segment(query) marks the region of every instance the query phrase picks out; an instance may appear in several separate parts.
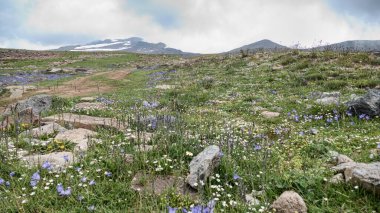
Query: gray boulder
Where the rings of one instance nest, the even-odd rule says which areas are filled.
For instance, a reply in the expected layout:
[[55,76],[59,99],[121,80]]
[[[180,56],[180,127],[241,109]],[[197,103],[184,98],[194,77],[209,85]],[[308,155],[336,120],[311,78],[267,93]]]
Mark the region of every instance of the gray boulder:
[[190,163],[190,174],[187,176],[186,181],[192,188],[197,189],[198,189],[198,185],[201,181],[205,182],[207,178],[211,175],[214,169],[219,165],[221,157],[221,151],[219,147],[215,145],[211,145],[211,146],[206,147],[203,151],[193,158],[191,162]]
[[363,114],[368,115],[372,117],[380,115],[380,89],[372,89],[367,92],[364,96],[357,98],[346,103],[347,106],[352,113],[356,115],[360,115]]
[[32,137],[36,137],[34,138],[40,137],[44,135],[49,135],[53,134],[57,132],[63,132],[67,130],[67,129],[56,123],[45,123],[39,127],[29,130],[26,131],[20,134],[22,136],[26,136],[30,135]]
[[349,163],[344,163],[334,167],[332,169],[337,172],[343,173],[346,181],[353,184],[357,184],[361,186],[367,190],[376,194],[380,195],[380,162],[370,163],[369,164],[363,163],[347,162]]
[[270,208],[275,210],[275,212],[280,213],[296,213],[294,212],[301,213],[307,213],[307,207],[302,197],[297,193],[293,191],[286,191],[281,194],[279,198],[276,199],[273,203]]
[[38,115],[42,112],[46,111],[50,109],[52,105],[52,96],[48,95],[37,95],[29,98],[25,100],[18,101],[18,102],[7,107],[4,114],[9,115],[13,114],[12,113],[12,112],[21,113],[30,110],[32,111],[34,115]]

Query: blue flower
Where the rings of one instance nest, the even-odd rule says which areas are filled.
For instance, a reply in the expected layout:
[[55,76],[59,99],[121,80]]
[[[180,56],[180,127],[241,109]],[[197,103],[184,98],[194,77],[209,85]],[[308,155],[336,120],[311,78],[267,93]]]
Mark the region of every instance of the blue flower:
[[66,197],[71,195],[71,188],[69,187],[65,190],[61,183],[60,182],[57,186],[57,188],[56,188],[59,195],[63,197]]
[[234,173],[233,178],[234,180],[238,180],[242,178],[238,175],[239,174]]
[[5,184],[8,188],[10,185],[11,185],[9,181],[6,181]]
[[175,208],[168,206],[168,213],[176,213],[176,212],[178,208]]
[[81,195],[80,195],[77,197],[78,201],[81,201],[85,198]]
[[380,143],[377,143],[377,149],[380,149]]
[[112,173],[108,171],[106,171],[105,174],[107,177],[111,177],[112,175]]
[[39,172],[40,171],[38,171],[34,173],[31,178],[30,184],[32,187],[36,186],[41,178]]
[[360,116],[359,114],[359,119],[364,119],[366,116],[366,114],[361,114]]
[[5,179],[0,178],[0,185],[3,185],[5,181],[3,180]]
[[258,151],[262,149],[262,147],[260,145],[256,144],[254,148],[255,151]]
[[87,209],[90,211],[94,211],[95,210],[95,206],[93,205],[89,206]]
[[42,168],[47,170],[51,170],[52,169],[52,165],[47,161],[46,161],[42,164]]
[[95,185],[97,183],[93,180],[92,179],[89,183],[90,186]]
[[13,172],[10,172],[9,176],[12,177],[16,176],[15,175],[15,172],[11,171]]

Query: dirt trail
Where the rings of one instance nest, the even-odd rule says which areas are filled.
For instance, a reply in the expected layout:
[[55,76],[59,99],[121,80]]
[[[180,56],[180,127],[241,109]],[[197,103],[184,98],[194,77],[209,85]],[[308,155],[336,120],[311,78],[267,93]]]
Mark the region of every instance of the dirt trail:
[[9,98],[2,98],[0,103],[0,107],[5,105],[16,101],[20,99],[24,99],[33,95],[40,94],[42,93],[47,94],[56,95],[61,97],[90,96],[96,95],[102,93],[109,92],[116,88],[111,85],[102,84],[91,79],[97,76],[101,76],[107,79],[116,80],[120,80],[126,77],[132,70],[128,69],[127,70],[123,70],[102,72],[98,72],[87,76],[81,77],[76,78],[58,85],[59,86],[43,87],[38,88],[35,90],[29,91],[23,94],[22,93],[22,98],[16,98],[18,99],[7,97]]

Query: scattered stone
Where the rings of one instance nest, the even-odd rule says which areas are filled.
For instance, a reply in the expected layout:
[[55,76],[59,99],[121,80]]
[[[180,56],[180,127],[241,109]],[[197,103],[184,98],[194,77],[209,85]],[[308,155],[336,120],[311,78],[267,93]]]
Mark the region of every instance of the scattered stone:
[[80,102],[95,102],[96,100],[96,98],[94,97],[82,97],[80,100]]
[[97,117],[67,113],[62,113],[64,114],[59,114],[43,118],[42,121],[45,122],[54,122],[59,123],[64,126],[66,126],[63,124],[71,124],[73,127],[78,128],[83,128],[92,130],[96,130],[96,128],[101,127],[110,127],[115,128],[119,130],[123,130],[125,126],[121,123],[116,120],[118,119],[109,118]]
[[319,133],[318,129],[314,128],[311,128],[309,131],[309,133],[313,135],[317,135]]
[[264,111],[260,113],[262,114],[261,115],[266,118],[268,119],[275,118],[280,116],[280,113],[276,112]]
[[22,158],[29,166],[37,166],[41,165],[45,162],[47,161],[51,164],[53,165],[54,169],[64,168],[65,167],[75,162],[74,156],[72,152],[56,152],[54,153],[45,154],[43,155],[37,154],[26,156]]
[[200,181],[201,181],[205,182],[207,178],[211,175],[214,169],[219,165],[221,157],[221,151],[219,147],[215,145],[211,145],[211,146],[206,147],[203,151],[193,158],[191,162],[190,163],[190,174],[187,176],[186,181],[192,188],[197,189],[198,189],[198,185]]
[[347,156],[334,151],[330,151],[329,154],[331,158],[331,162],[335,164],[333,165],[338,165],[343,163],[354,162],[354,161]]
[[90,141],[90,138],[96,136],[97,133],[93,131],[81,128],[78,129],[68,130],[64,132],[58,133],[56,137],[54,138],[57,140],[65,140],[70,141],[73,143],[77,144],[75,148],[75,150],[78,150],[85,151],[88,149],[88,145]]
[[5,109],[5,114],[11,115],[12,113],[13,112],[18,113],[22,112],[26,110],[30,110],[31,109],[34,115],[39,115],[41,112],[46,111],[50,109],[52,105],[52,96],[48,95],[37,95],[29,98],[25,100],[18,101],[18,102],[7,107],[6,111]]
[[364,114],[372,117],[380,115],[380,89],[373,89],[368,91],[365,95],[359,98],[357,98],[346,103],[347,106],[352,113],[356,115],[360,115]]
[[279,198],[278,197],[271,206],[271,209],[275,209],[276,212],[281,213],[296,213],[294,212],[301,213],[307,213],[307,207],[304,201],[301,196],[297,193],[293,191],[286,191],[281,194]]
[[344,173],[345,180],[350,183],[355,184],[361,185],[364,188],[369,191],[377,194],[380,195],[380,162],[370,163],[369,164],[363,163],[347,162],[349,163],[344,163],[334,167],[332,169],[337,172]]
[[85,110],[103,110],[107,109],[107,105],[103,103],[99,102],[84,102],[82,103],[78,103],[74,106],[74,110],[84,111]]
[[173,188],[178,194],[187,195],[195,199],[198,197],[195,191],[188,187],[186,185],[183,178],[179,177],[172,176],[156,175],[145,174],[141,173],[137,173],[133,178],[131,182],[131,188],[136,191],[140,193],[150,194],[154,194],[159,195]]
[[335,175],[328,181],[333,184],[338,184],[344,182],[344,178],[343,174],[340,173]]
[[326,97],[324,98],[318,99],[317,98],[316,103],[323,105],[338,105],[339,103],[339,98],[333,97]]
[[260,201],[256,198],[252,196],[254,195],[250,194],[246,194],[245,197],[245,201],[250,205],[251,205],[255,206],[260,204]]
[[20,134],[22,136],[26,136],[30,135],[32,137],[36,138],[40,137],[44,135],[50,135],[54,134],[58,132],[63,132],[67,130],[67,129],[56,123],[43,123],[41,126],[30,130],[28,130]]

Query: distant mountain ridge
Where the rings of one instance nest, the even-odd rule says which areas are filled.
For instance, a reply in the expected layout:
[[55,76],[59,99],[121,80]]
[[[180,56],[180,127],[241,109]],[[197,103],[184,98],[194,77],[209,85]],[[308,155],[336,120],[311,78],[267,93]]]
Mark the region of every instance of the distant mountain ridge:
[[166,47],[166,44],[162,43],[153,43],[145,42],[142,38],[136,37],[132,37],[127,39],[108,39],[96,41],[87,44],[81,45],[73,45],[61,47],[55,50],[60,51],[84,51],[88,52],[99,51],[125,51],[134,53],[153,54],[176,54],[180,55],[193,54],[191,53],[187,53],[177,49],[171,48]]
[[338,43],[316,47],[308,49],[309,50],[318,50],[325,51],[323,50],[340,51],[362,51],[367,52],[376,51],[380,51],[380,40],[349,40],[351,41],[346,41]]
[[277,51],[291,49],[287,47],[279,44],[267,39],[265,39],[247,45],[241,46],[243,47],[236,48],[227,52],[228,53],[239,53],[241,50],[246,51],[251,51],[266,50]]

